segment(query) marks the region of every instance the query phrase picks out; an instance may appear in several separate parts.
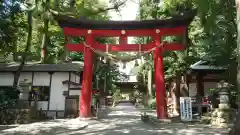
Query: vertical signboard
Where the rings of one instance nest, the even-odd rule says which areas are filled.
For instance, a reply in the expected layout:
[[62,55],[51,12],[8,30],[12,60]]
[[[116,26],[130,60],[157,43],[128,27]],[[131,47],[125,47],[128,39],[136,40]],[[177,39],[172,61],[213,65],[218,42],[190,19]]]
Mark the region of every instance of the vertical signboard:
[[180,104],[181,118],[182,121],[192,121],[192,105],[191,98],[189,97],[180,97]]

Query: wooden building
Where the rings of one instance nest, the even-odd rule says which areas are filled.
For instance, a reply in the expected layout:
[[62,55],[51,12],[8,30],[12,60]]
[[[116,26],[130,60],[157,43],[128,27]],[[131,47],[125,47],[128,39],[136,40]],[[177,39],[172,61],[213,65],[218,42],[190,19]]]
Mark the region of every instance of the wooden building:
[[205,61],[199,61],[194,64],[190,66],[187,77],[187,83],[189,87],[189,96],[192,97],[196,96],[198,93],[200,96],[204,96],[209,90],[209,89],[216,88],[216,84],[220,81],[222,80],[226,80],[226,78],[224,75],[224,74],[227,70],[227,68],[225,67],[215,66]]

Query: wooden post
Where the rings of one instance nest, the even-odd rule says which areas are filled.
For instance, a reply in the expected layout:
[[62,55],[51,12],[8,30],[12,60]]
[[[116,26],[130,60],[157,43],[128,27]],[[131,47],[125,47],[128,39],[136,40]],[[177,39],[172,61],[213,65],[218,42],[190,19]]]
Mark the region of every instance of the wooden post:
[[181,76],[182,78],[181,74],[177,74],[176,81],[176,88],[174,96],[174,113],[179,113],[180,111],[180,97],[181,93],[180,95],[181,87]]
[[203,79],[202,81],[203,75],[201,73],[197,73],[196,78],[197,93],[196,99],[198,106],[198,112],[201,117],[202,113],[202,108],[201,103],[202,105],[202,99],[204,96],[204,88]]
[[[161,48],[155,50],[154,57],[154,62],[155,76],[156,94],[156,104],[157,118],[159,119],[163,119],[167,118],[166,98],[165,87],[164,74],[163,57],[162,55],[163,51],[163,46],[159,47]],[[156,39],[156,45],[159,46],[161,41],[159,36],[157,36]]]
[[[82,89],[80,99],[80,117],[85,117],[83,118],[90,117],[91,117],[91,109],[92,91],[92,79],[93,61],[93,53],[91,49],[87,47],[85,47],[84,56],[84,68],[82,84]],[[93,42],[93,40],[91,36],[89,35],[87,36],[86,37],[86,44],[91,46]]]

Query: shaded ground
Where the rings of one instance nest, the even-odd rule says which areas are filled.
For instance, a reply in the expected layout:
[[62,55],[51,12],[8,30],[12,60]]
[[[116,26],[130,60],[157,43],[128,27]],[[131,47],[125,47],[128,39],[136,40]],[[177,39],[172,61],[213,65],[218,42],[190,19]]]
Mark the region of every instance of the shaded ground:
[[13,125],[7,126],[1,125],[0,128],[0,135],[35,135],[33,134],[42,135],[55,135],[53,134],[62,135],[67,134],[70,132],[77,131],[81,130],[87,126],[87,123],[85,122],[79,122],[79,120],[75,119],[58,119],[54,120],[51,120],[43,122],[37,122],[29,124]]
[[228,133],[228,131],[223,129],[216,129],[212,128],[209,126],[201,124],[189,124],[185,123],[157,124],[149,124],[143,123],[140,119],[140,112],[137,110],[129,103],[123,102],[125,103],[121,103],[109,114],[107,118],[101,121],[101,123],[92,123],[89,127],[84,130],[80,132],[81,134],[102,135],[126,135],[124,134],[138,135],[142,134],[143,135],[224,135]]
[[31,134],[48,135],[52,134],[61,135],[80,135],[84,134],[91,135],[126,135],[124,134],[138,135],[142,134],[143,135],[223,135],[227,134],[227,131],[223,129],[214,129],[207,125],[195,124],[174,123],[168,124],[149,124],[143,123],[140,119],[140,111],[134,108],[131,103],[126,102],[121,103],[115,108],[112,111],[106,118],[98,121],[93,120],[89,121],[85,121],[90,125],[84,129],[78,129],[86,123],[80,123],[75,120],[56,120],[50,121],[43,123],[35,123],[27,125],[23,125],[4,130],[0,131],[0,134],[6,135],[19,134],[24,134],[28,135]]

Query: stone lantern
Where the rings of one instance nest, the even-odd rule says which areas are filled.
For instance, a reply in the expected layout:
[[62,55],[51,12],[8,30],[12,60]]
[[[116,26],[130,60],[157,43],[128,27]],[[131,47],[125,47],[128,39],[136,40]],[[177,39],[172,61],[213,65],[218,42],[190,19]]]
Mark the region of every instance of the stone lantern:
[[214,110],[211,115],[211,124],[216,126],[223,127],[228,127],[228,124],[231,123],[234,113],[235,115],[234,110],[231,109],[230,104],[230,99],[229,101],[230,93],[230,89],[232,86],[232,85],[224,81],[219,81],[221,82],[217,83],[217,88],[219,91],[219,97],[220,101],[219,108]]
[[30,92],[32,87],[32,83],[27,80],[29,79],[24,79],[24,80],[19,82],[20,92],[19,99],[22,100],[28,100],[29,95],[29,91]]
[[217,83],[217,88],[219,91],[219,98],[220,100],[219,109],[229,109],[230,107],[229,103],[230,103],[229,99],[230,93],[230,89],[232,86],[232,85],[224,81],[219,81],[221,82]]

